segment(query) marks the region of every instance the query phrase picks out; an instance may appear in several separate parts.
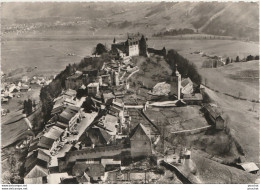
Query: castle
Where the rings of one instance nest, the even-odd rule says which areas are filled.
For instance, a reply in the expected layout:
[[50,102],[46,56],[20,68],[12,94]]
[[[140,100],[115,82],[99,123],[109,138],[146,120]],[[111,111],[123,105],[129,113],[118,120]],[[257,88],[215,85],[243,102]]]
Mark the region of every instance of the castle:
[[137,55],[143,56],[147,56],[147,42],[146,44],[147,38],[146,39],[145,36],[139,33],[135,34],[128,34],[127,39],[126,41],[117,43],[115,38],[111,46],[111,50],[112,54],[117,55],[121,57],[128,56],[139,56]]

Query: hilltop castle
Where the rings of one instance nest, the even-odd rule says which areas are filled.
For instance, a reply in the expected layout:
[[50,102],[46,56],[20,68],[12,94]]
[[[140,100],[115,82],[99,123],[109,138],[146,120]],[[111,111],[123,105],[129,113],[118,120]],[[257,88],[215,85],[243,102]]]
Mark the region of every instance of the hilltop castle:
[[115,38],[111,47],[111,52],[116,55],[119,55],[120,57],[129,56],[139,56],[137,55],[143,56],[147,56],[147,42],[146,44],[147,38],[146,39],[145,36],[139,33],[135,34],[129,34],[127,35],[127,39],[126,41],[117,43]]

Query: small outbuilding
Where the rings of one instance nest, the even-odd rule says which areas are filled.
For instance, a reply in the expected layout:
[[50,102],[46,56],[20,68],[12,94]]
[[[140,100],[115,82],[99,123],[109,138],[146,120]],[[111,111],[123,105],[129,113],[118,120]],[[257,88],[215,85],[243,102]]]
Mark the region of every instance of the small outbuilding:
[[222,117],[217,111],[213,109],[213,107],[209,105],[205,105],[202,109],[202,110],[204,113],[207,119],[214,124],[216,129],[223,130],[225,126],[225,121]]
[[257,173],[259,170],[258,166],[253,162],[246,162],[239,164],[240,168],[249,173],[256,174],[257,174]]

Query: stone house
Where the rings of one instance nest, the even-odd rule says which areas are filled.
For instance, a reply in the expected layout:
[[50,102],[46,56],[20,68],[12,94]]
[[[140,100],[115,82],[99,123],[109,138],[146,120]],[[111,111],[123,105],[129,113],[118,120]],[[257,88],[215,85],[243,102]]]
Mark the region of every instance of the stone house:
[[150,132],[145,126],[140,123],[131,131],[129,138],[130,138],[131,154],[132,158],[133,157],[150,156],[152,154],[151,137]]

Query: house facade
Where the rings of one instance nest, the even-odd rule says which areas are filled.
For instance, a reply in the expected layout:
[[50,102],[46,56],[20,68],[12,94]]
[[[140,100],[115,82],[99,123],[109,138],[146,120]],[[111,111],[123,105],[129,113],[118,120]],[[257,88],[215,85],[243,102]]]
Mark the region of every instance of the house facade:
[[87,86],[88,94],[91,95],[95,96],[95,95],[99,94],[99,83],[91,83]]
[[131,157],[135,157],[148,156],[152,154],[151,140],[149,132],[142,124],[138,124],[133,130],[131,134],[130,135]]

